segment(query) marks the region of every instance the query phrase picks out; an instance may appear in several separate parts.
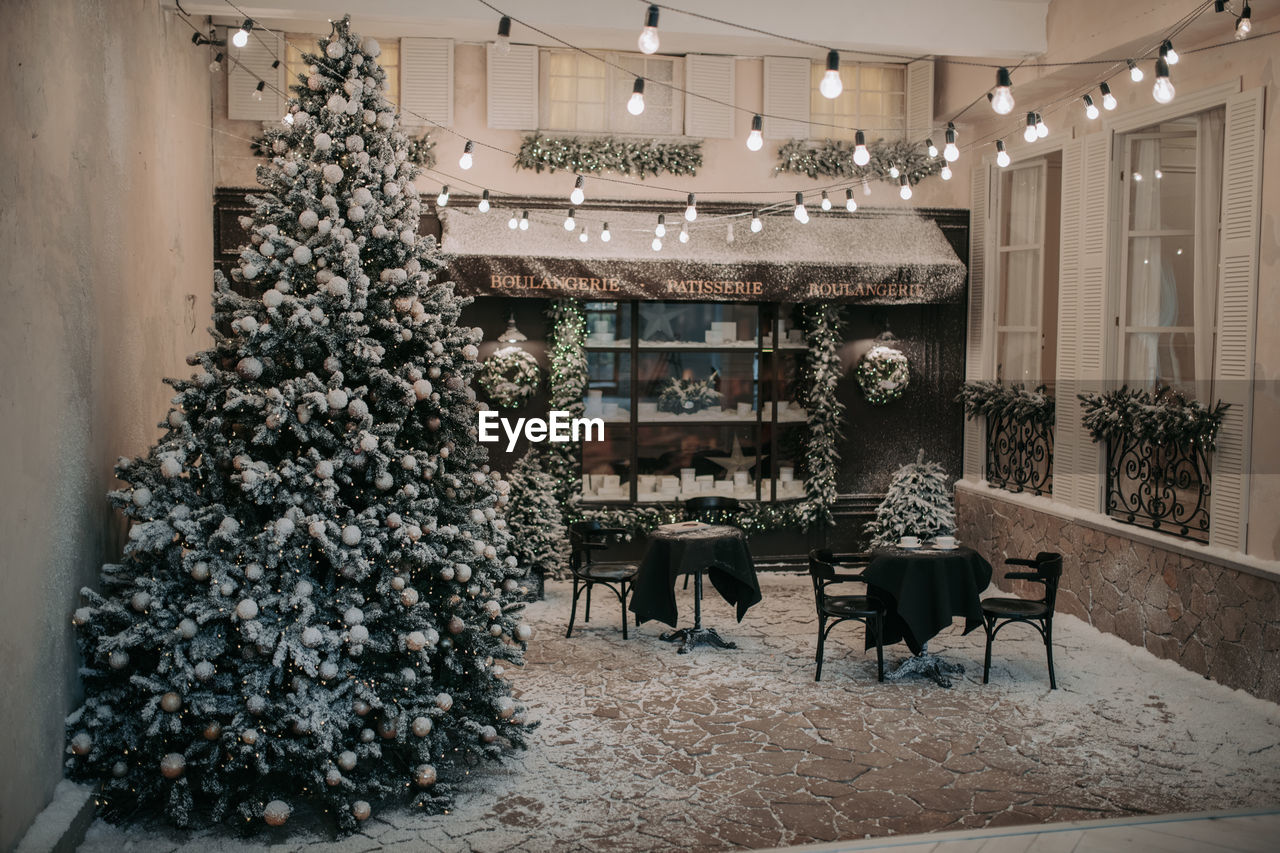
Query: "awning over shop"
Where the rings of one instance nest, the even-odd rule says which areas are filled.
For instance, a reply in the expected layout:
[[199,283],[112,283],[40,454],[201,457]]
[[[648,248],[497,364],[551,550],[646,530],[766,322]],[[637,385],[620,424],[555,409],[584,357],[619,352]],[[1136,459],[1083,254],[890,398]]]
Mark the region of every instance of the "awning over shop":
[[691,241],[682,244],[677,238],[684,219],[678,214],[670,214],[661,251],[652,249],[656,217],[650,213],[609,211],[608,218],[612,239],[607,244],[599,239],[599,212],[591,210],[588,242],[555,224],[536,221],[528,231],[510,230],[507,213],[446,209],[442,212],[442,248],[452,277],[460,292],[472,295],[542,298],[569,296],[584,298],[791,302],[826,301],[874,304],[913,304],[958,302],[963,298],[967,272],[935,221],[910,214],[815,216],[805,225],[789,217],[769,216],[761,233],[751,233],[748,218],[733,219],[734,241],[728,242],[728,222],[707,217],[690,225]]

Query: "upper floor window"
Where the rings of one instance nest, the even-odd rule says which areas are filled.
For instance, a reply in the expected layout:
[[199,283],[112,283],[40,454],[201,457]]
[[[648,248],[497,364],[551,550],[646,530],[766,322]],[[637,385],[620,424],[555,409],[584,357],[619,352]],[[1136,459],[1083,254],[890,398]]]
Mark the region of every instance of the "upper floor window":
[[[303,53],[316,54],[319,49],[316,36],[291,34],[286,37],[286,85],[289,89],[298,84],[300,75],[305,79],[310,73],[309,65],[303,61]],[[384,95],[393,105],[398,106],[400,101],[400,46],[399,39],[379,39],[381,51],[377,59],[386,74],[386,87]]]
[[840,70],[844,90],[836,99],[826,99],[817,88],[826,70],[825,62],[814,62],[811,68],[810,117],[812,138],[853,139],[857,129],[863,129],[869,141],[877,138],[898,139],[906,133],[906,66],[859,63],[841,63]]
[[[650,135],[682,134],[684,113],[682,92],[676,90],[683,85],[683,59],[639,54],[605,53],[605,63],[577,51],[563,50],[543,50],[539,63],[541,78],[540,127],[545,130]],[[644,112],[637,116],[631,115],[626,108],[636,77],[645,77]]]
[[1121,139],[1123,195],[1121,265],[1123,286],[1118,309],[1120,376],[1132,385],[1169,385],[1200,399],[1210,399],[1213,364],[1223,166],[1225,110],[1220,108],[1126,134]]

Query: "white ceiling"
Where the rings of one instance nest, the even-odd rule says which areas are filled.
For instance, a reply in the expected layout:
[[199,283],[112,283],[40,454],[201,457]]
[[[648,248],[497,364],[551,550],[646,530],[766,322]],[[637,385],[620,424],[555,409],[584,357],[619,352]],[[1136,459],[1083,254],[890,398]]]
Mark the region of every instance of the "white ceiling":
[[[673,0],[672,5],[724,20],[848,51],[880,52],[910,56],[935,55],[1002,57],[1023,57],[1041,54],[1046,50],[1045,20],[1050,0]],[[212,15],[218,23],[228,23],[242,16],[237,8],[270,28],[290,32],[327,32],[327,20],[350,12],[357,30],[375,36],[435,36],[468,43],[494,40],[499,14],[476,0],[236,0],[236,9],[224,0],[183,0],[182,9],[195,16]],[[633,50],[647,10],[640,0],[489,0],[502,12],[582,48]],[[705,21],[664,8],[659,27],[662,53],[706,52],[739,55],[788,55],[821,56],[822,50]],[[551,45],[556,42],[514,22],[512,42]],[[164,8],[175,8],[174,0],[158,0]]]

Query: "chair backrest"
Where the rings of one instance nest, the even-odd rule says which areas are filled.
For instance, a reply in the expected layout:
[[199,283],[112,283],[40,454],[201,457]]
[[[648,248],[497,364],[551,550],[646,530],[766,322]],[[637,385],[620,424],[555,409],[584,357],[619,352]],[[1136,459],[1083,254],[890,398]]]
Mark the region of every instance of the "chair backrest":
[[809,552],[809,572],[814,593],[816,605],[821,609],[824,596],[824,585],[832,581],[835,576],[835,570],[832,552],[826,549],[814,549]]
[[691,520],[698,520],[717,523],[727,522],[732,523],[734,518],[742,509],[740,502],[732,497],[718,496],[701,496],[688,499],[684,503],[686,516]]
[[582,520],[573,522],[569,526],[570,552],[570,569],[576,573],[584,564],[588,565],[592,562],[591,549],[586,547],[586,543],[594,543],[602,541],[602,537],[593,535],[605,526],[598,520]]
[[1050,613],[1054,612],[1056,605],[1056,597],[1062,573],[1063,559],[1061,554],[1050,552],[1039,552],[1036,558],[1036,571],[1041,577],[1045,585],[1045,601]]

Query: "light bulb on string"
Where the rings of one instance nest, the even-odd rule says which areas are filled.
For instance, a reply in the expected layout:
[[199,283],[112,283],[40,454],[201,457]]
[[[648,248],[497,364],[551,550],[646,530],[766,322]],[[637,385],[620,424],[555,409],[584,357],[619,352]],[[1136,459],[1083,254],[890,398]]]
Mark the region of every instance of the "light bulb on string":
[[661,250],[663,245],[660,237],[655,236],[651,243],[652,250],[656,252]]
[[1012,92],[1011,76],[1008,68],[1002,67],[997,70],[996,85],[992,92],[991,107],[997,114],[1006,115],[1013,110],[1015,103]]
[[1084,94],[1083,99],[1085,106],[1085,112],[1088,119],[1093,120],[1098,118],[1100,113],[1091,96],[1087,94]]
[[1046,138],[1049,134],[1049,130],[1043,120],[1042,116],[1038,113],[1036,115],[1036,123],[1035,127],[1038,138]]
[[1165,40],[1162,44],[1160,50],[1160,57],[1164,59],[1169,66],[1176,65],[1179,61],[1180,57],[1173,46],[1171,40]]
[[473,151],[474,145],[471,140],[467,140],[464,146],[464,150],[459,160],[459,167],[464,170],[469,170],[473,165]]
[[1165,104],[1171,103],[1176,94],[1175,89],[1170,79],[1167,61],[1163,59],[1158,59],[1155,68],[1156,79],[1153,88],[1153,97],[1158,103]]
[[570,200],[573,205],[581,205],[585,198],[584,189],[584,177],[579,174],[576,178],[574,187],[570,195]]
[[580,242],[584,243],[588,242],[589,238],[587,226],[584,225],[581,230],[578,238]]
[[233,35],[231,39],[232,44],[237,48],[244,48],[248,42],[250,32],[255,24],[251,19],[245,19],[242,25]]
[[1249,3],[1245,1],[1240,17],[1237,19],[1235,31],[1235,40],[1244,40],[1252,30],[1251,11]]
[[221,63],[224,57],[223,52],[217,52],[212,60],[209,64],[209,70],[211,73],[215,73],[219,71],[221,67]]
[[750,226],[751,233],[758,233],[762,231],[763,225],[759,215],[759,210],[753,210]]
[[809,220],[809,216],[805,207],[802,192],[795,193],[795,202],[794,217],[799,223],[806,224]]
[[633,93],[627,103],[627,109],[630,114],[634,116],[642,115],[644,108],[644,94],[645,82],[643,77],[636,77],[633,86]]
[[1099,87],[1102,97],[1104,110],[1111,111],[1116,109],[1118,103],[1111,91],[1108,83],[1102,82]]
[[956,144],[956,131],[953,123],[949,122],[946,132],[946,143],[943,152],[945,160],[949,162],[955,162],[959,157],[959,150]]
[[762,126],[762,116],[758,115],[754,115],[752,119],[751,130],[746,141],[747,148],[752,151],[758,151],[763,147]]
[[523,210],[519,226],[520,231],[527,231],[529,228],[528,210]]
[[608,243],[611,239],[611,235],[608,222],[605,221],[600,236],[600,241]]
[[823,189],[821,196],[821,209],[824,211],[830,211],[832,207],[827,191]]
[[511,20],[510,16],[502,16],[500,19],[496,41],[494,43],[494,49],[497,54],[501,56],[507,56],[510,52],[511,46],[510,42]]
[[861,182],[861,186],[863,195],[869,197],[872,193],[872,189],[869,181],[865,176]]
[[678,238],[681,243],[687,244],[690,238],[687,223],[682,225]]
[[952,180],[953,174],[949,164],[944,162],[944,164],[940,172],[940,177],[945,181]]
[[902,175],[900,179],[900,197],[904,200],[909,200],[913,194],[911,185],[906,175]]
[[1002,139],[995,142],[997,151],[996,160],[997,164],[1002,168],[1009,166],[1011,161],[1010,157],[1006,150],[1004,141]]
[[855,212],[857,209],[857,204],[851,187],[846,190],[846,196],[845,209],[849,212]]
[[514,230],[518,229],[519,221],[517,217],[513,211],[512,215],[508,221],[508,227],[510,230]]
[[1131,80],[1136,83],[1141,82],[1144,78],[1144,74],[1141,68],[1132,60],[1126,60]]
[[252,93],[253,100],[258,101],[263,101],[264,95],[265,81],[259,81]]
[[665,214],[659,214],[657,224],[654,230],[655,236],[660,238],[666,235]]
[[827,55],[826,70],[819,85],[820,94],[829,100],[839,97],[843,90],[843,84],[840,73],[840,60],[838,51],[830,50]]
[[926,148],[929,158],[935,158],[938,156],[938,150],[933,140],[930,138],[926,140]]
[[891,179],[897,179],[901,173],[899,169],[896,164],[891,164],[889,168],[889,175]]
[[638,38],[637,43],[641,52],[647,55],[655,54],[661,45],[658,32],[659,10],[658,5],[649,5],[646,15],[645,24]]
[[577,225],[574,216],[574,209],[570,208],[565,219],[563,226],[566,231],[573,231]]
[[439,207],[446,207],[449,202],[449,189],[448,185],[443,185],[442,189],[438,195],[436,200]]
[[490,192],[486,189],[482,191],[482,196],[477,208],[480,213],[487,213],[490,209]]
[[866,166],[870,161],[870,155],[866,145],[864,132],[858,129],[855,134],[855,147],[852,159],[856,166]]
[[694,193],[689,193],[687,197],[687,205],[684,214],[685,220],[691,222],[696,220],[697,216],[696,201],[696,197]]

